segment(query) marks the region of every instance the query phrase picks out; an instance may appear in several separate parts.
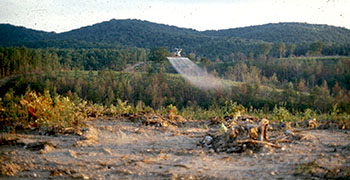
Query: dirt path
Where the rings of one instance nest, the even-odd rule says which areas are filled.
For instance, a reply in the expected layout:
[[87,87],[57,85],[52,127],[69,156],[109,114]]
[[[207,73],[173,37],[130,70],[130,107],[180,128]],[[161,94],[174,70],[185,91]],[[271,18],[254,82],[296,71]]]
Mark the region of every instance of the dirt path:
[[141,65],[145,63],[146,62],[139,62],[131,66],[124,69],[123,72],[131,72],[135,71],[134,68]]
[[10,80],[11,80],[20,76],[21,75],[16,74],[18,75],[13,75],[2,78],[0,78],[0,87],[1,87],[5,84]]
[[25,179],[32,178],[45,179],[49,178],[56,179],[66,178],[89,179],[280,179],[301,179],[350,178],[350,132],[334,130],[309,130],[298,132],[305,137],[298,142],[282,144],[282,148],[278,149],[264,148],[261,152],[255,153],[248,151],[244,153],[216,153],[199,145],[207,131],[204,127],[204,122],[188,122],[182,127],[165,128],[146,126],[133,122],[114,119],[102,119],[89,121],[89,127],[83,132],[82,136],[72,135],[49,136],[45,135],[21,134],[1,134],[2,142],[0,146],[0,152],[1,172],[0,179]]

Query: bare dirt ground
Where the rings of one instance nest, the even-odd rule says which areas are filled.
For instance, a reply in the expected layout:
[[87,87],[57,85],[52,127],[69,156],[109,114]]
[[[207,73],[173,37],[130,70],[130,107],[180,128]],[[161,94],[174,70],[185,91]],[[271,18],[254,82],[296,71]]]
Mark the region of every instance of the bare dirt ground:
[[147,126],[137,122],[112,118],[90,120],[88,127],[79,135],[70,134],[60,135],[42,135],[38,132],[15,134],[1,133],[0,153],[1,171],[0,179],[102,179],[350,179],[350,130],[313,130],[303,129],[296,132],[302,138],[296,141],[280,143],[281,148],[263,147],[259,152],[247,151],[240,153],[218,153],[204,147],[200,143],[208,131],[206,122],[190,121],[177,127],[173,126],[163,127]]

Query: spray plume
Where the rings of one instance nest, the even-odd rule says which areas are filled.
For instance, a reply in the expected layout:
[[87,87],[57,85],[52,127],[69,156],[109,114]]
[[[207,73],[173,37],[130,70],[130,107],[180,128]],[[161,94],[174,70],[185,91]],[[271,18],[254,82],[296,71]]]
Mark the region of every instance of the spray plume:
[[201,68],[195,64],[190,60],[188,58],[182,57],[167,57],[167,58],[175,69],[179,73],[192,84],[200,88],[205,90],[222,88],[222,84],[220,79],[217,78],[212,75],[207,73],[207,71]]

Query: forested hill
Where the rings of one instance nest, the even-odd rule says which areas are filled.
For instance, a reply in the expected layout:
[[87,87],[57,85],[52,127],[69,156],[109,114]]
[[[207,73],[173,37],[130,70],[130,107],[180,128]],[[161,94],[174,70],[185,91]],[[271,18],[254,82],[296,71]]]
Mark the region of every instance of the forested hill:
[[[152,49],[158,47],[166,47],[170,50],[176,47],[180,47],[184,49],[184,54],[195,52],[199,55],[211,58],[222,55],[228,55],[239,51],[245,53],[251,52],[260,41],[243,40],[234,38],[218,37],[205,35],[201,32],[192,29],[178,28],[178,27],[138,20],[114,20],[108,21],[62,33],[54,34],[46,33],[47,36],[40,34],[36,31],[32,31],[34,35],[33,36],[28,33],[28,37],[22,38],[23,41],[14,38],[0,37],[0,39],[7,39],[10,41],[0,41],[0,46],[24,46],[32,48],[44,48],[48,47],[65,48],[112,48],[124,46]],[[1,33],[7,35],[16,36],[15,34],[7,33]],[[25,30],[30,32],[32,30],[26,29]],[[12,27],[16,28],[20,27]]]
[[[179,28],[175,26],[166,25],[162,24],[154,23],[147,21],[137,20],[133,19],[121,20],[112,19],[112,20],[99,23],[89,26],[84,27],[67,32],[62,33],[58,36],[61,38],[90,40],[92,41],[96,40],[101,41],[113,42],[113,40],[104,38],[109,36],[109,38],[115,35],[137,36],[141,37],[147,35],[155,35],[155,33],[161,34],[165,34],[171,36],[202,36],[201,32],[191,29]],[[112,37],[116,39],[120,37]]]
[[327,42],[342,43],[346,43],[350,42],[350,30],[345,28],[337,27],[326,25],[318,25],[302,23],[276,23],[272,24],[269,24],[254,26],[214,31],[215,30],[207,31],[202,32],[207,35],[214,36],[220,36],[241,38],[248,39],[262,40],[268,42],[300,43],[305,42],[313,42],[318,41]]
[[52,33],[47,32],[34,30],[25,28],[25,27],[16,26],[8,24],[0,24],[0,45],[6,46],[18,43],[22,43],[28,41],[32,41],[45,40],[54,38],[55,33],[50,32]]
[[263,54],[265,47],[269,50],[274,43],[297,44],[294,53],[296,55],[306,55],[312,43],[319,42],[328,43],[322,45],[325,52],[321,52],[325,55],[345,55],[349,54],[350,30],[342,28],[324,25],[315,25],[299,23],[286,23],[270,24],[225,30],[213,31],[199,31],[145,21],[128,19],[126,20],[118,20],[112,19],[112,20],[62,33],[53,33],[38,31],[6,24],[0,24],[0,46],[24,46],[32,48],[45,48],[49,47],[60,48],[103,48],[134,47],[150,49],[158,47],[166,47],[170,50],[176,47],[180,47],[184,49],[184,54],[194,53],[198,55],[214,59],[218,57],[223,58],[239,53],[247,55],[251,53],[256,54]]
[[91,42],[101,42],[111,44],[115,43],[123,45],[140,47],[143,48],[152,48],[162,46],[171,47],[186,46],[186,44],[192,44],[194,41],[199,43],[209,39],[209,36],[204,35],[197,31],[190,29],[179,28],[174,26],[170,26],[161,24],[153,23],[147,21],[135,20],[118,20],[112,19],[112,20],[85,27],[67,32],[62,33],[57,35],[57,39],[66,40],[81,40]]
[[345,28],[323,25],[317,25],[302,23],[279,23],[229,29],[214,31],[199,31],[145,21],[131,19],[123,20],[113,20],[103,22],[62,33],[51,33],[24,28],[7,24],[0,24],[0,45],[6,45],[12,42],[21,42],[53,39],[56,40],[81,40],[89,42],[93,42],[113,44],[116,43],[126,45],[141,47],[172,46],[172,44],[180,46],[188,41],[197,40],[195,41],[214,39],[217,37],[232,37],[245,39],[260,40],[268,42],[273,42],[296,43],[321,41],[324,42],[347,43],[350,41],[350,30]]

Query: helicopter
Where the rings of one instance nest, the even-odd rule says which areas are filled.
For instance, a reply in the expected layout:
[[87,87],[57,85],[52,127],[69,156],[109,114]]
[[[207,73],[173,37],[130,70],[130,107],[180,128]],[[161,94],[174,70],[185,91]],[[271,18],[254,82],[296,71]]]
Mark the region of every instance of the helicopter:
[[174,56],[177,57],[181,57],[181,53],[182,49],[179,48],[175,48]]

